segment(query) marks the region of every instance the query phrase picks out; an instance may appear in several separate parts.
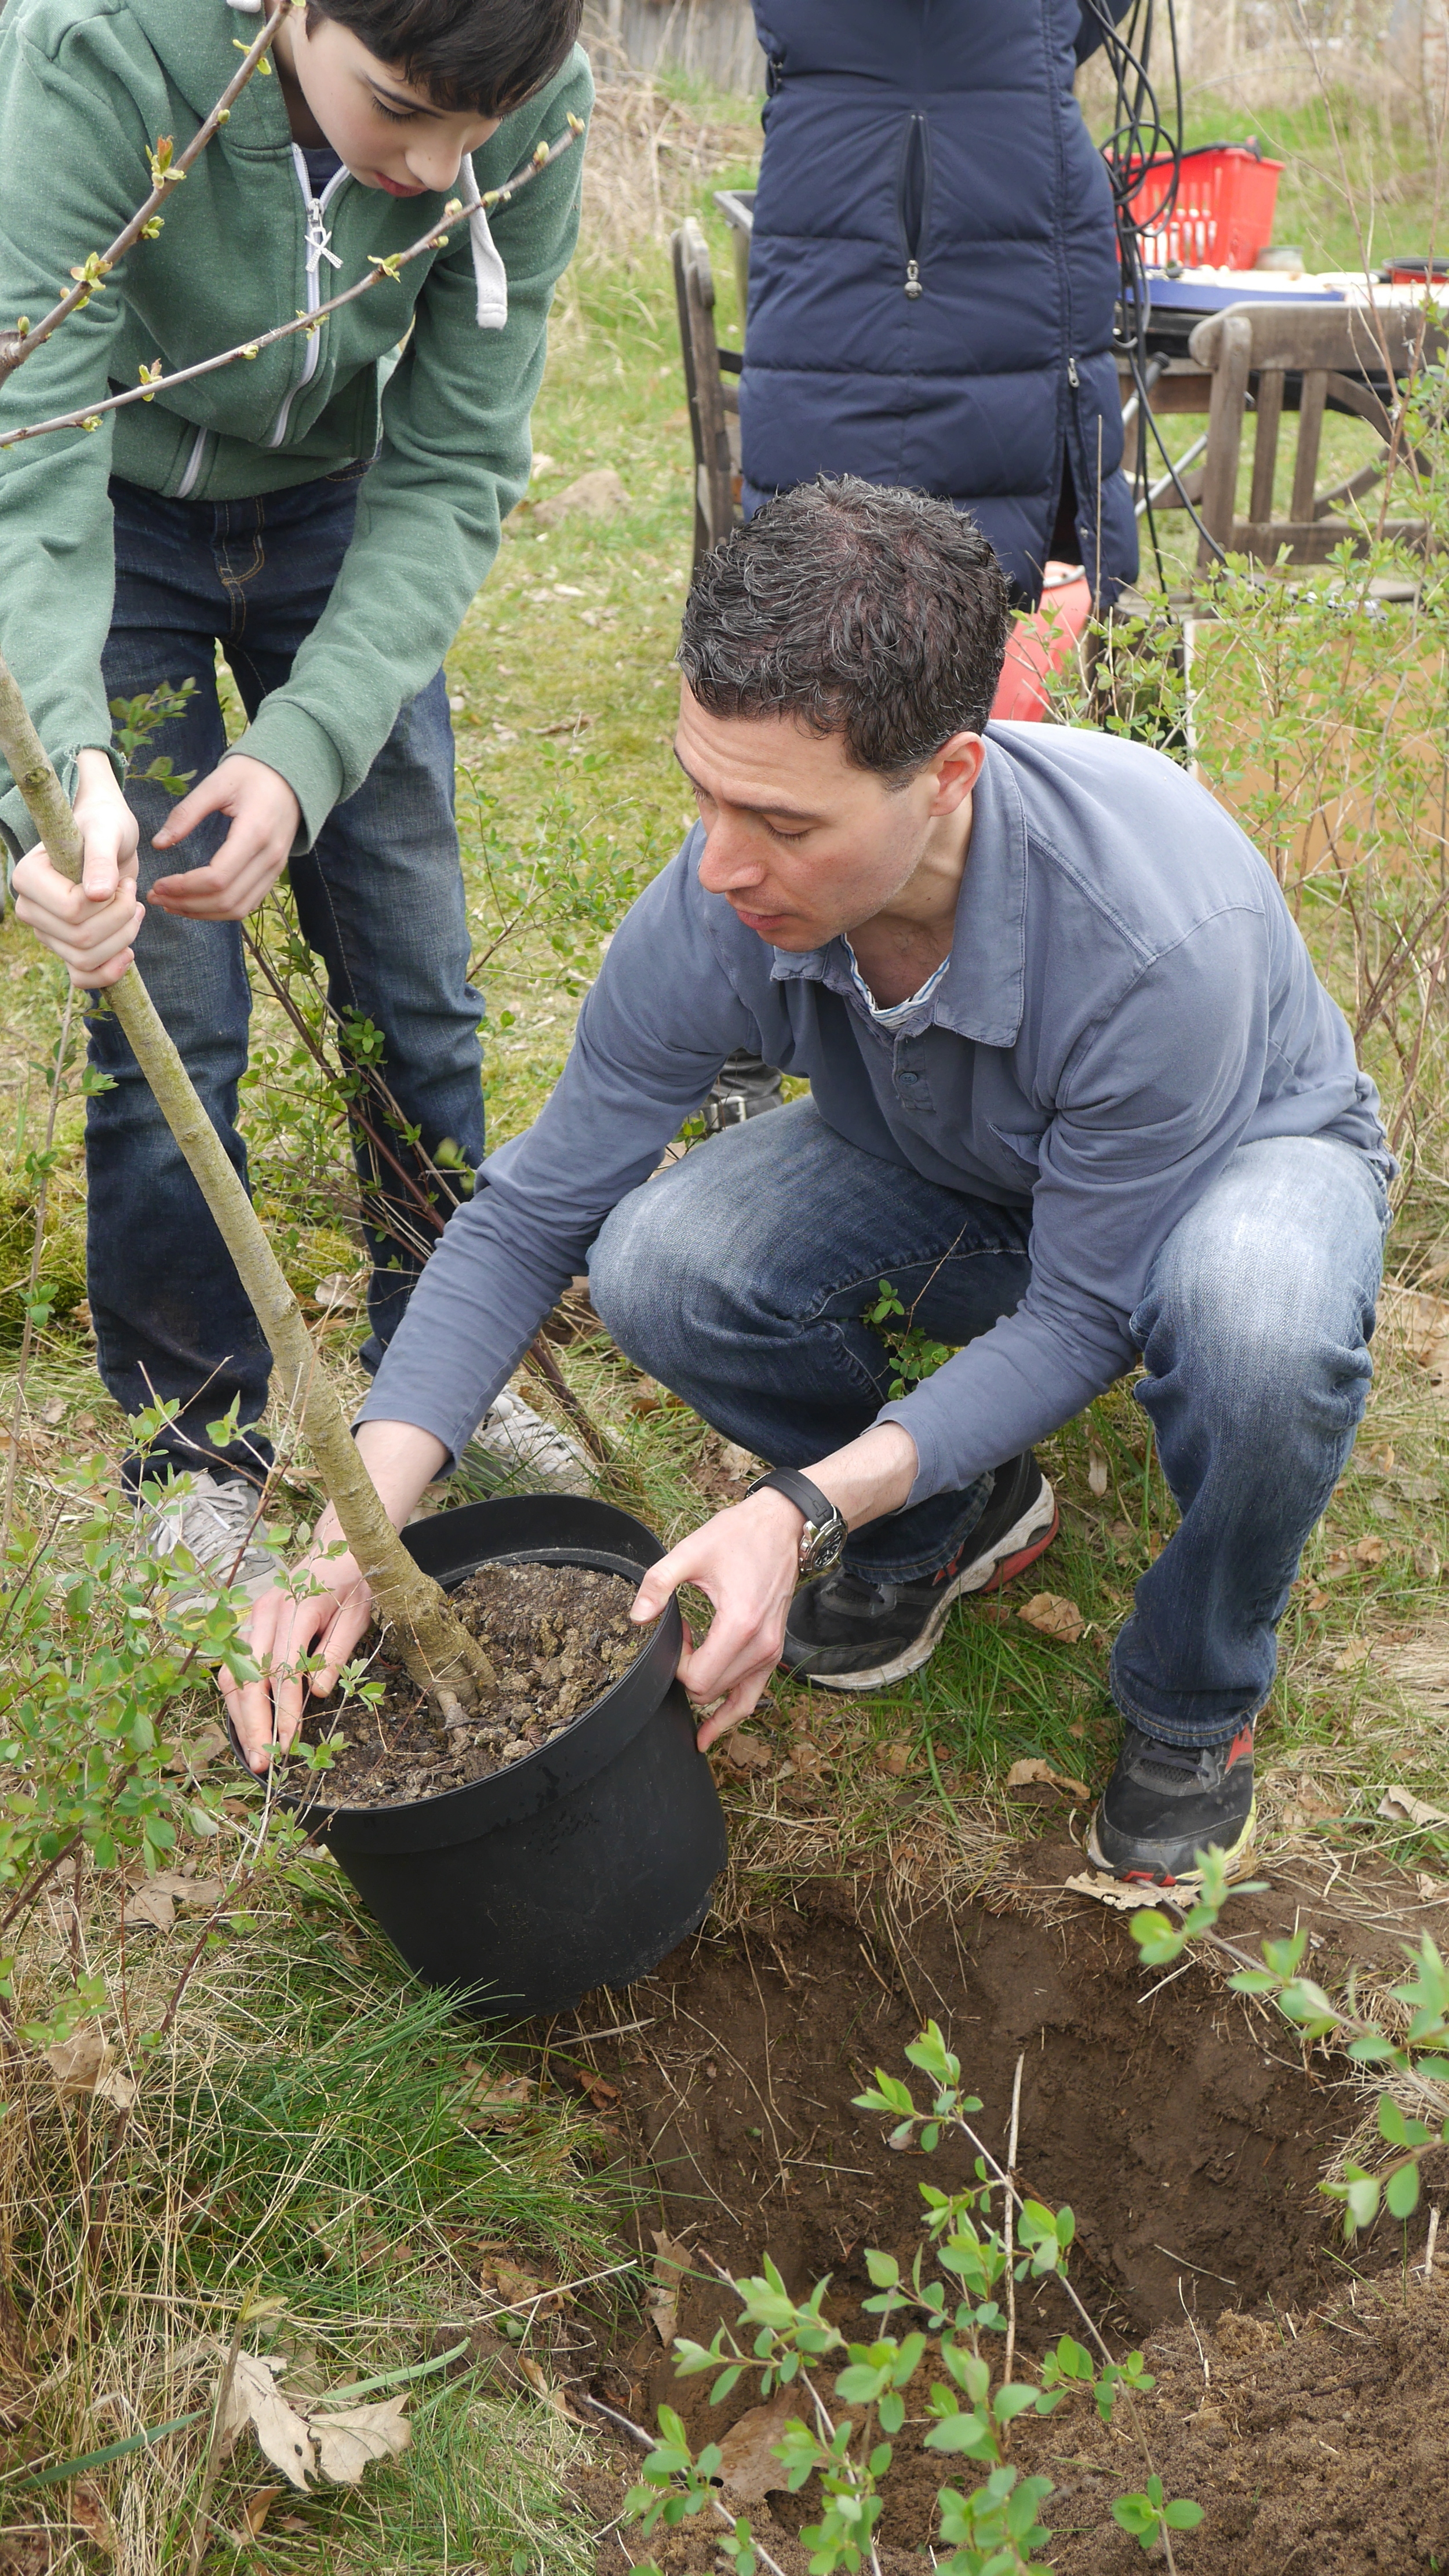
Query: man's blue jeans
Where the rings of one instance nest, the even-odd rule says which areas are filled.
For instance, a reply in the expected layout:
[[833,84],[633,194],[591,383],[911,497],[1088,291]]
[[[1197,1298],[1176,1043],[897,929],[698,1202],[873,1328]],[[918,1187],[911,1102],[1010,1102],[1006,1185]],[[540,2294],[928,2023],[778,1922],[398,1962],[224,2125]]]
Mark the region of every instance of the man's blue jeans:
[[[332,813],[312,850],[289,870],[303,936],[325,963],[329,997],[339,1012],[360,1014],[383,1033],[379,1070],[399,1112],[429,1155],[450,1138],[470,1168],[483,1159],[484,1125],[478,1033],[483,1001],[467,980],[469,946],[453,806],[453,739],[442,673],[401,714],[361,789]],[[257,1433],[216,1454],[204,1428],[236,1402],[243,1434],[264,1412],[271,1357],[233,1265],[115,1020],[102,1012],[91,1021],[91,1059],[115,1083],[88,1103],[89,1293],[103,1381],[127,1414],[175,1397],[181,1411],[156,1445],[178,1470],[217,1457],[254,1473],[270,1452]],[[362,468],[288,491],[220,505],[168,500],[115,480],[116,605],[103,665],[107,696],[131,699],[164,683],[196,682],[187,713],[155,734],[150,749],[204,778],[227,749],[214,672],[219,638],[249,713],[280,684],[327,603],[351,535]],[[251,997],[239,925],[172,918],[149,906],[136,946],[137,963],[237,1170],[245,1175],[245,1147],[236,1126],[239,1081],[246,1067]],[[415,1183],[411,1190],[354,1118],[351,1128],[373,1262],[368,1357],[381,1358],[434,1235],[415,1194],[424,1177],[412,1151],[365,1094],[359,1107]],[[206,820],[179,850],[159,855],[150,846],[173,801],[156,785],[135,779],[126,792],[140,823],[140,884],[208,862],[225,836],[225,817]],[[168,1472],[153,1448],[149,1473]]]
[[[1276,1633],[1305,1541],[1327,1505],[1350,1451],[1372,1378],[1369,1349],[1388,1213],[1384,1172],[1357,1148],[1323,1137],[1246,1144],[1162,1245],[1129,1326],[1148,1372],[1136,1387],[1182,1520],[1141,1581],[1112,1656],[1112,1694],[1125,1715],[1160,1739],[1197,1746],[1229,1738],[1265,1701],[1276,1669]],[[960,1346],[1015,1309],[1028,1285],[1030,1212],[946,1190],[854,1148],[829,1130],[808,1102],[723,1133],[623,1200],[606,1222],[590,1253],[591,1299],[621,1347],[727,1436],[778,1465],[808,1466],[867,1429],[887,1395],[892,1363],[878,1334],[860,1319],[885,1276],[926,1335]],[[846,1546],[846,1565],[868,1579],[914,1581],[950,1565],[991,1493],[986,1477],[860,1528]]]

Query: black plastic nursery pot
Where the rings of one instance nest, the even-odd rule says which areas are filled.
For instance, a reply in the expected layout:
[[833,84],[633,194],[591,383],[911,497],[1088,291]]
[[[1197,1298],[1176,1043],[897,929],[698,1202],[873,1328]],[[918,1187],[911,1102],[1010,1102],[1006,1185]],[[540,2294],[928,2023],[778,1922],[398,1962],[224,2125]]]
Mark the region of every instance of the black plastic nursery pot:
[[[424,1799],[385,1808],[322,1808],[312,1794],[298,1802],[407,1964],[429,1984],[454,1989],[465,2008],[479,2016],[520,2018],[567,2009],[594,1986],[623,1986],[648,1971],[702,1923],[726,1853],[725,1822],[709,1764],[696,1748],[694,1719],[676,1672],[683,1630],[672,1598],[635,1664],[552,1741],[491,1777]],[[637,1579],[664,1552],[652,1532],[628,1514],[592,1499],[539,1494],[464,1505],[406,1530],[404,1542],[422,1569],[451,1590],[491,1559],[587,1566]]]

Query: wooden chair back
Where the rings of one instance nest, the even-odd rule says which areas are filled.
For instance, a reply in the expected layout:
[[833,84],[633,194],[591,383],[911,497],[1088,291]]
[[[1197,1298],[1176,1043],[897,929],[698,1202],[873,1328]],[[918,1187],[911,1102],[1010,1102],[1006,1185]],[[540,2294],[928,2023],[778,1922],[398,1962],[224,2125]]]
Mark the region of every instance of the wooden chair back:
[[742,363],[741,353],[717,345],[714,320],[714,286],[707,242],[698,221],[688,218],[670,237],[678,310],[681,348],[695,462],[694,565],[741,518],[738,376]]
[[[1245,301],[1198,324],[1189,342],[1191,356],[1211,374],[1210,412],[1200,514],[1204,527],[1222,549],[1272,563],[1284,549],[1293,563],[1321,563],[1347,538],[1362,552],[1366,544],[1362,519],[1346,515],[1346,504],[1361,500],[1393,469],[1412,481],[1428,472],[1426,461],[1405,447],[1396,395],[1424,364],[1443,356],[1444,334],[1427,328],[1422,308],[1398,305],[1320,307]],[[1369,422],[1383,441],[1382,454],[1327,490],[1317,488],[1324,415],[1330,403]],[[1274,483],[1285,410],[1291,419],[1295,403],[1298,431],[1287,517],[1274,515]],[[1252,474],[1246,516],[1237,515],[1237,493],[1245,414],[1252,398],[1255,412]],[[1382,535],[1423,548],[1428,532],[1423,517],[1384,518]],[[1205,570],[1214,557],[1206,541],[1199,543],[1199,570]]]

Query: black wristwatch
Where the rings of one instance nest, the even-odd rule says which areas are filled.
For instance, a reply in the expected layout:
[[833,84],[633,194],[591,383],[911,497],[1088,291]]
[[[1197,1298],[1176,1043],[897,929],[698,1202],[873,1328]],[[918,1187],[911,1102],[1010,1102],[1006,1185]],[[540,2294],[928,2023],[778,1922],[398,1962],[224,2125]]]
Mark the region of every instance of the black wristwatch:
[[828,1570],[840,1560],[848,1532],[846,1520],[824,1494],[803,1474],[787,1468],[765,1474],[749,1487],[745,1499],[763,1490],[778,1490],[805,1515],[799,1545],[799,1567],[802,1577],[816,1576]]

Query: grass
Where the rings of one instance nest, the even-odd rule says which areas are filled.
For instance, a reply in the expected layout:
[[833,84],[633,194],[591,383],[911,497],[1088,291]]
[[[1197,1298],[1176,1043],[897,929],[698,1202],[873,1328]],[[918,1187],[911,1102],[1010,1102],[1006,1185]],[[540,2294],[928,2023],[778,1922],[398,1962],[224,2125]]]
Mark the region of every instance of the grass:
[[[208,2566],[301,2571],[584,2568],[587,2539],[564,2491],[583,2436],[519,2381],[509,2350],[561,2374],[593,2301],[637,2294],[626,2273],[555,2306],[537,2292],[619,2264],[621,2202],[598,2168],[607,2143],[564,2086],[500,2115],[477,2111],[517,2064],[410,1984],[327,1860],[284,1844],[245,1918],[197,1966],[163,2050],[143,2063],[139,2112],[98,2238],[85,2253],[110,2131],[29,2059],[0,2132],[0,2225],[12,2308],[0,2315],[0,2480],[37,2461],[71,2458],[208,2401],[243,2296],[281,2300],[265,2329],[294,2386],[335,2385],[428,2359],[441,2338],[483,2329],[480,2364],[417,2383],[412,2450],[350,2495],[275,2501],[258,2536],[246,2514],[269,2475],[246,2441],[219,2475]],[[548,459],[451,654],[465,873],[488,1009],[485,1076],[493,1144],[525,1128],[556,1080],[604,936],[692,819],[670,755],[673,641],[691,553],[691,465],[665,247],[636,236],[625,254],[580,263],[561,296],[534,438]],[[1076,1606],[1081,1635],[1054,1641],[1020,1620],[1020,1599],[962,1606],[929,1668],[896,1691],[855,1701],[780,1680],[749,1730],[766,1748],[764,1769],[728,1777],[742,1883],[850,1861],[867,1870],[936,1834],[959,1883],[1001,1831],[1041,1820],[1003,1787],[1012,1763],[1033,1756],[1094,1787],[1112,1758],[1107,1656],[1139,1573],[1173,1517],[1140,1415],[1123,1386],[1042,1448],[1062,1505],[1062,1537],[1031,1581]],[[1449,1806],[1449,1750],[1424,1659],[1449,1674],[1449,1625],[1438,1568],[1449,1556],[1441,1398],[1416,1355],[1408,1300],[1388,1300],[1369,1422],[1296,1587],[1262,1737],[1268,1855],[1302,1836],[1445,1876],[1449,1841],[1377,1817],[1389,1781]],[[265,996],[245,1111],[259,1196],[298,1287],[357,1264],[354,1198],[338,1114]],[[741,1465],[697,1419],[586,1331],[560,1354],[573,1386],[618,1441],[609,1489],[671,1537],[741,1488]],[[29,1262],[27,1153],[35,1143],[62,1000],[60,973],[9,920],[0,932],[9,1047],[0,1080],[0,1421],[12,1420],[16,1287]],[[117,1936],[117,1880],[101,1874],[37,1909],[22,1968],[21,2007],[42,2018],[82,1957],[106,1982],[105,2024],[119,2047],[176,1985],[186,1934]],[[21,1497],[64,1550],[79,1459],[118,1454],[123,1432],[63,1298],[39,1346],[18,1416]],[[184,2561],[200,2492],[202,2444],[193,2433],[129,2458],[93,2481],[135,2576]],[[1258,119],[1264,149],[1290,148],[1279,229],[1336,266],[1351,255],[1326,110]],[[94,2562],[82,2484],[9,2495],[2,2540],[18,2569]],[[84,1208],[75,1077],[62,1104],[45,1273],[78,1292]],[[1400,1212],[1401,1267],[1430,1288],[1447,1229],[1435,1151],[1424,1151]],[[202,1861],[240,1868],[256,1842],[260,1796],[219,1758],[227,1809]],[[539,506],[600,466],[616,469],[628,499],[614,515],[539,523]],[[751,176],[752,139],[715,106],[719,183]],[[725,337],[736,325],[727,237],[703,188]],[[1423,240],[1413,156],[1394,204],[1396,241]],[[358,1325],[347,1315],[321,1328],[344,1383]],[[1351,1003],[1355,958],[1325,933],[1319,953]],[[1431,1142],[1444,1075],[1435,1056],[1423,1123]]]
[[[269,2475],[245,2440],[214,2489],[212,2564],[426,2569],[451,2563],[581,2565],[559,2510],[559,2482],[578,2437],[529,2395],[521,2363],[547,2368],[581,2315],[606,2311],[619,2273],[615,2202],[587,2179],[595,2142],[587,2120],[561,2096],[518,2108],[501,2096],[514,2071],[510,2055],[408,1980],[332,1865],[300,1855],[271,1871],[255,1915],[236,1924],[195,1976],[164,2049],[138,2068],[143,2085],[116,2193],[105,2192],[101,2105],[57,2100],[45,2069],[36,2066],[5,2128],[0,2171],[8,2323],[25,2318],[32,2357],[44,2324],[49,2365],[4,2441],[4,2468],[73,2457],[206,2406],[243,2301],[262,2309],[246,2344],[285,2361],[288,2393],[349,2386],[466,2344],[460,2367],[425,2375],[413,2392],[414,2448],[360,2487],[277,2501],[263,2548],[249,2535],[245,2508]],[[132,2455],[104,2480],[106,2508],[136,2569],[178,2564],[192,2532],[203,2444],[194,2433]],[[111,1985],[103,2026],[141,2028],[174,1981],[192,1935],[132,1932],[125,1992],[114,1938],[115,1880],[100,1876],[83,1887],[75,1923]],[[43,1911],[18,1969],[17,2010],[41,2001],[55,1970],[45,1952],[71,1933],[70,1902]],[[34,2490],[53,2545],[61,2540],[70,2488]]]

